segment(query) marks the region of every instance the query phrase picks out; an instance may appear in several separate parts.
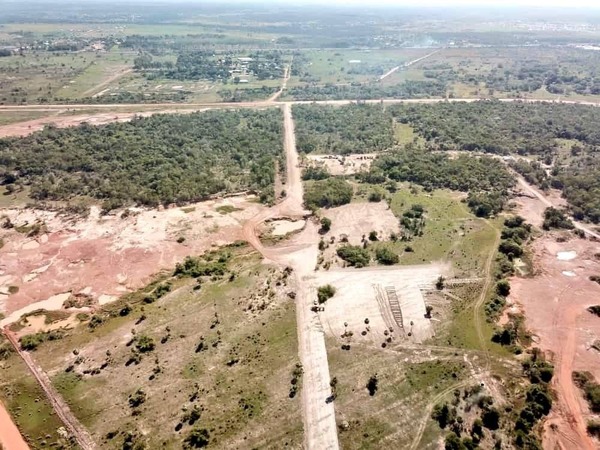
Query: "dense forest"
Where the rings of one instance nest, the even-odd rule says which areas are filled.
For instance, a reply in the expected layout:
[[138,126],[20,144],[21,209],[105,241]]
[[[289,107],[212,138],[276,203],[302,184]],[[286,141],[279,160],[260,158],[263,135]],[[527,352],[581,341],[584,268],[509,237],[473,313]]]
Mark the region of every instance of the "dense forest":
[[442,150],[453,149],[480,151],[498,154],[541,154],[552,152],[557,146],[555,139],[575,139],[591,145],[600,145],[600,131],[596,125],[600,120],[600,109],[569,104],[480,101],[471,103],[461,102],[445,102],[427,105],[393,105],[388,108],[399,122],[410,124],[427,142],[429,148]]
[[366,153],[389,149],[394,143],[392,116],[379,106],[350,104],[344,106],[298,105],[294,106],[293,111],[296,127],[298,151],[305,153],[326,153],[335,154]]
[[[600,159],[597,155],[600,149],[600,131],[597,126],[600,121],[600,110],[596,107],[572,104],[482,101],[473,103],[457,102],[447,102],[428,105],[394,105],[387,108],[398,122],[411,125],[418,135],[425,140],[425,148],[431,150],[451,150],[480,151],[504,155],[514,154],[527,155],[536,155],[546,164],[556,163],[547,175],[540,163],[514,162],[510,165],[527,179],[543,188],[554,187],[562,190],[576,218],[590,220],[595,223],[600,223]],[[568,157],[564,158],[564,142],[572,144]]]
[[31,185],[31,197],[40,200],[67,200],[75,196],[88,196],[105,201],[105,210],[133,202],[145,205],[191,202],[204,199],[212,194],[252,189],[259,191],[263,201],[272,200],[276,158],[284,161],[282,146],[282,117],[279,109],[267,110],[212,111],[183,115],[156,115],[146,118],[137,118],[127,123],[115,123],[103,126],[82,125],[78,127],[59,129],[50,126],[27,137],[0,140],[0,183],[7,185]]
[[373,163],[369,172],[358,176],[361,180],[372,183],[383,183],[387,179],[398,181],[412,182],[423,186],[428,190],[444,188],[470,193],[467,201],[471,209],[479,216],[485,217],[500,211],[509,196],[509,189],[516,183],[501,161],[488,157],[474,157],[466,155],[461,155],[457,158],[452,158],[443,153],[434,153],[419,149],[410,144],[402,149],[397,149],[389,153],[379,156]]
[[288,93],[294,100],[305,101],[332,100],[352,99],[363,100],[387,98],[416,98],[443,97],[446,93],[446,84],[436,81],[406,81],[402,83],[394,85],[368,84],[354,83],[350,85],[343,85],[327,84],[323,86],[315,86],[311,85],[292,87],[288,89]]

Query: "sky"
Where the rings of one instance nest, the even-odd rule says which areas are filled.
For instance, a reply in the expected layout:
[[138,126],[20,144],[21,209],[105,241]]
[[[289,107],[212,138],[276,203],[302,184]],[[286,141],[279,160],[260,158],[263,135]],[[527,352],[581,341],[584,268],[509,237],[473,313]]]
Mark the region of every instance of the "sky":
[[[596,9],[600,7],[600,0],[326,0],[289,0],[284,3],[303,4],[341,5],[366,6],[380,5],[391,6],[432,6],[441,7],[464,6],[489,7],[532,7],[555,8],[592,8]],[[259,3],[282,3],[282,0],[263,0]],[[252,0],[245,0],[244,1],[249,2]]]

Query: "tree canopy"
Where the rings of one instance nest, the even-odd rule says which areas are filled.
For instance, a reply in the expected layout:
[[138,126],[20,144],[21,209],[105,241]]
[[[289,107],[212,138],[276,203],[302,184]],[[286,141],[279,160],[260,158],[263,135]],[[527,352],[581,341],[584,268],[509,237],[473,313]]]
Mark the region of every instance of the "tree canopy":
[[272,197],[275,174],[275,161],[278,157],[283,163],[281,111],[275,109],[266,110],[212,111],[180,115],[156,115],[145,118],[136,118],[130,122],[96,126],[85,124],[77,127],[60,129],[50,126],[27,137],[0,140],[0,182],[30,184],[32,198],[43,200],[64,200],[83,195],[103,200],[115,207],[132,202],[152,206],[160,204],[181,203],[202,200],[213,194],[251,189],[259,191],[265,201]]

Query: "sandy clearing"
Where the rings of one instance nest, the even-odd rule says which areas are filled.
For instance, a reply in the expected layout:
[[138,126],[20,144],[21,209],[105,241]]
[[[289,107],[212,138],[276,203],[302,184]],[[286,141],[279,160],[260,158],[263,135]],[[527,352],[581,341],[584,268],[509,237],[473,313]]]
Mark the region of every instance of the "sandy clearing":
[[35,311],[39,309],[44,309],[50,311],[63,309],[62,308],[63,303],[70,298],[71,294],[70,292],[65,292],[67,293],[55,294],[45,300],[32,303],[24,307],[14,311],[2,320],[0,322],[0,329],[12,323],[17,322],[22,315]]
[[331,229],[327,236],[334,236],[338,238],[342,235],[347,236],[349,243],[356,245],[361,244],[362,236],[367,235],[372,231],[377,231],[379,236],[383,236],[387,239],[393,231],[395,233],[400,233],[400,227],[398,219],[389,208],[386,202],[378,202],[376,203],[352,203],[338,207],[328,209],[323,212],[323,216],[328,217],[332,222]]
[[307,222],[303,220],[291,221],[293,220],[277,220],[270,222],[272,236],[283,236],[303,229]]
[[[425,302],[421,291],[421,287],[432,286],[441,274],[447,275],[450,269],[448,265],[440,264],[427,264],[429,265],[412,266],[372,267],[360,269],[339,269],[315,272],[310,281],[315,288],[322,285],[331,284],[336,288],[336,295],[327,301],[321,316],[327,333],[339,338],[346,329],[344,323],[348,324],[347,330],[353,331],[355,339],[363,338],[360,333],[366,329],[365,319],[369,320],[370,330],[364,338],[380,343],[385,340],[384,331],[392,327],[396,332],[396,336],[400,336],[400,326],[407,334],[411,333],[410,340],[416,343],[420,343],[431,337],[433,332],[430,321],[426,316]],[[390,311],[389,299],[385,289],[389,287],[394,287],[399,302],[402,315],[402,325],[394,321],[390,324]],[[316,294],[312,299],[316,300]]]
[[[154,274],[163,269],[170,269],[187,255],[199,254],[212,247],[229,243],[242,238],[242,225],[248,218],[267,208],[252,201],[253,197],[233,197],[227,199],[196,203],[185,208],[168,208],[160,211],[131,208],[131,214],[125,219],[118,214],[100,217],[98,208],[94,208],[87,219],[74,221],[51,212],[26,209],[2,209],[0,213],[8,216],[14,224],[33,223],[37,220],[44,220],[49,230],[47,239],[37,238],[37,249],[24,246],[30,239],[12,230],[0,230],[0,235],[6,243],[0,251],[1,268],[5,273],[0,279],[0,288],[5,289],[12,285],[19,287],[19,291],[7,297],[2,310],[10,316],[3,320],[4,324],[31,308],[60,309],[58,302],[47,301],[49,297],[66,291],[79,292],[87,288],[94,299],[111,300],[128,291],[139,288],[148,282]],[[235,205],[236,211],[229,214],[219,214],[216,209],[225,204]],[[176,243],[179,237],[186,239],[183,243]]]
[[329,173],[335,176],[342,175],[351,175],[361,172],[365,172],[369,170],[372,162],[376,158],[376,154],[371,153],[369,154],[335,155],[306,155],[305,157],[309,162],[310,164],[323,165]]
[[34,316],[29,316],[25,321],[25,326],[15,334],[18,338],[25,335],[34,333],[51,331],[61,329],[71,329],[78,325],[79,321],[75,318],[76,314],[72,314],[64,320],[60,320],[49,324],[45,323],[46,316],[42,314]]

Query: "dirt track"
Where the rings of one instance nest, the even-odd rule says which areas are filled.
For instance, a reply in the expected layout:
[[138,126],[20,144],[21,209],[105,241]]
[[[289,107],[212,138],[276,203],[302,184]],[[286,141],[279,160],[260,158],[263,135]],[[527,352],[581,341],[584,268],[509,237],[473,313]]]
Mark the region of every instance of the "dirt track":
[[296,312],[300,359],[304,370],[302,381],[302,396],[305,448],[319,450],[335,450],[339,448],[334,403],[325,401],[331,395],[330,378],[324,334],[319,317],[310,310],[313,300],[316,296],[314,289],[309,288],[305,280],[311,273],[317,258],[317,234],[315,226],[309,223],[302,234],[283,248],[264,248],[258,237],[258,226],[267,219],[284,216],[296,217],[308,214],[303,207],[303,191],[295,142],[294,126],[290,106],[286,105],[283,110],[284,116],[286,163],[287,168],[286,199],[281,203],[249,220],[244,227],[244,236],[248,242],[268,260],[294,269],[294,284],[296,288]]
[[[573,370],[588,370],[598,378],[600,369],[597,357],[590,348],[592,339],[600,333],[600,327],[596,321],[587,321],[585,308],[597,302],[599,291],[597,284],[587,279],[600,269],[600,264],[590,255],[600,250],[600,246],[581,239],[574,238],[566,242],[558,242],[550,235],[545,235],[533,243],[534,263],[537,273],[534,278],[517,278],[511,281],[512,290],[510,298],[524,309],[528,326],[539,339],[539,346],[551,354],[556,368],[553,384],[559,399],[554,405],[545,427],[544,449],[569,449],[574,448],[590,450],[598,448],[587,432],[585,414],[587,409],[581,393],[572,380]],[[544,208],[537,208],[541,215],[546,206],[560,207],[527,183],[522,177],[518,177],[520,187],[542,204]],[[560,251],[575,251],[577,256],[572,260],[563,261],[556,259]],[[582,223],[576,223],[576,227],[595,237],[599,236]]]

